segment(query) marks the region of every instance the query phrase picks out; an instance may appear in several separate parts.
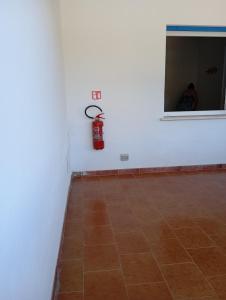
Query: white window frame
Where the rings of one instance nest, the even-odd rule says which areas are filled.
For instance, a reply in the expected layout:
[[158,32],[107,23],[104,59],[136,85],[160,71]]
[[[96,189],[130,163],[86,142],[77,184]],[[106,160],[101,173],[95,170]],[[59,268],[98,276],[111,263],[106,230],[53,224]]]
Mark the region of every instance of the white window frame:
[[[160,119],[164,121],[173,120],[179,120],[194,119],[192,120],[199,119],[222,119],[226,118],[226,98],[225,101],[225,106],[224,104],[225,109],[223,110],[193,111],[186,111],[164,112],[163,117]],[[188,36],[193,37],[197,36],[200,37],[226,37],[226,32],[216,32],[188,31],[166,31],[166,37],[169,36],[179,36],[183,37]],[[164,98],[164,106],[165,104],[165,96]]]

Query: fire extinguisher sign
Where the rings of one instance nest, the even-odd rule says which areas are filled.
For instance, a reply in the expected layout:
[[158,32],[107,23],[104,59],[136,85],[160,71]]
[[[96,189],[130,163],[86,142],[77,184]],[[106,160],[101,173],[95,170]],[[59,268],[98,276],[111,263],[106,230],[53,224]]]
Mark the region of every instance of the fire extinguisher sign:
[[95,90],[97,91],[92,91],[92,100],[101,100],[102,98],[102,94],[100,90]]

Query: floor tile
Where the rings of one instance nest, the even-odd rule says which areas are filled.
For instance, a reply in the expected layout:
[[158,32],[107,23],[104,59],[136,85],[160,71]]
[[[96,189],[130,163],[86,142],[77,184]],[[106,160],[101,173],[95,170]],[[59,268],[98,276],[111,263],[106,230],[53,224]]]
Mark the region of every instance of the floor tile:
[[224,253],[226,254],[226,234],[222,235],[214,235],[210,236],[213,241],[214,239],[214,241],[217,245],[217,246],[221,248]]
[[111,217],[112,226],[115,233],[116,232],[123,232],[134,231],[139,230],[140,226],[138,221],[136,219],[132,214],[124,215],[119,215],[115,217]]
[[84,208],[87,211],[93,212],[104,211],[106,210],[106,204],[104,200],[100,200],[96,199],[97,200],[86,202],[85,201]]
[[83,293],[79,292],[74,292],[70,293],[67,293],[59,294],[57,298],[57,300],[83,300]]
[[60,267],[59,265],[60,271],[59,275],[60,281],[60,293],[70,292],[81,291],[83,290],[83,274],[82,261],[80,260],[70,260],[72,261],[67,261],[61,262]]
[[117,203],[110,205],[108,205],[108,210],[109,216],[113,219],[117,218],[118,216],[122,217],[124,216],[131,215],[132,213],[132,211],[130,207],[127,202],[122,202],[124,203]]
[[103,271],[101,272],[89,272],[85,273],[84,280],[84,300],[120,300],[128,300],[125,287],[122,275],[120,271]]
[[150,194],[142,193],[140,195],[136,196],[130,196],[126,195],[127,197],[127,201],[129,205],[130,208],[134,210],[139,209],[151,208],[155,207],[155,204],[153,200],[152,199]]
[[170,196],[173,198],[168,199],[169,195],[166,195],[168,196],[158,199],[157,204],[156,204],[158,209],[161,213],[161,214],[165,216],[165,218],[171,218],[171,216],[180,216],[182,213],[185,214],[185,208],[181,200],[181,198],[178,198],[174,195]]
[[161,220],[162,218],[158,211],[152,208],[144,207],[141,208],[133,209],[133,213],[138,220],[142,225],[148,225],[153,222]]
[[81,217],[83,213],[83,208],[79,205],[70,205],[69,207],[68,205],[66,216],[66,220],[71,221]]
[[87,187],[90,186],[90,182],[89,182],[84,189],[83,194],[84,192],[84,199],[86,202],[90,201],[101,200],[99,199],[103,200],[104,198],[103,192],[98,188],[94,187],[90,187],[90,189]]
[[175,298],[176,299],[183,299],[199,297],[205,297],[213,295],[213,290],[209,284],[205,279],[203,275],[197,267],[197,266],[191,263],[185,263],[183,264],[166,265],[162,267],[162,271]]
[[186,298],[182,297],[184,298],[178,297],[177,296],[176,300],[220,300],[216,295],[215,296],[205,297],[200,297],[196,298],[198,297],[192,298],[188,297],[190,298]]
[[199,218],[194,220],[197,225],[201,227],[203,231],[204,231],[209,235],[217,235],[226,234],[226,225],[222,222],[220,221],[216,218],[209,218],[205,217],[203,218]]
[[173,300],[173,299],[165,283],[161,282],[162,283],[152,283],[148,284],[132,285],[128,286],[128,290],[129,300]]
[[103,225],[105,226],[89,226],[85,228],[84,239],[84,243],[87,245],[102,245],[113,244],[114,242],[113,233],[111,227],[107,225]]
[[115,235],[116,241],[119,251],[121,254],[136,253],[148,252],[150,249],[150,247],[148,243],[143,234],[143,233],[136,231],[138,232],[131,232],[119,233]]
[[180,263],[187,262],[191,261],[191,259],[185,250],[177,240],[178,239],[166,239],[164,240],[160,240],[151,244],[151,250],[153,254],[157,260],[160,264],[167,264]]
[[118,269],[120,268],[119,259],[118,253],[115,246],[113,245],[107,245],[103,246],[86,246],[84,249],[84,270],[87,271],[107,270]]
[[175,236],[174,234],[168,225],[162,220],[163,221],[151,222],[150,221],[149,225],[145,226],[142,227],[142,231],[143,231],[147,239],[152,242],[166,239],[174,238]]
[[180,241],[182,245],[186,248],[194,248],[205,247],[209,247],[214,245],[214,243],[200,228],[196,227],[191,227],[189,228],[183,228],[175,230],[175,233],[177,237]]
[[64,238],[62,248],[60,260],[65,260],[78,259],[82,257],[83,253],[83,245],[82,240],[81,240],[76,237],[67,237],[69,238]]
[[[61,292],[59,300],[83,300],[83,277],[85,277],[85,300],[128,300],[125,288],[126,282],[130,300],[157,300],[170,299],[173,291],[173,300],[226,300],[225,292],[226,280],[226,262],[225,258],[226,250],[226,206],[224,198],[226,191],[226,172],[213,172],[215,173],[185,174],[150,174],[152,175],[94,177],[78,179],[73,179],[65,223],[62,253],[58,268],[62,269],[59,276]],[[167,285],[161,276],[163,272]],[[89,271],[83,271],[84,266]],[[170,285],[170,293],[167,291]],[[120,253],[120,262],[118,257]]]
[[192,218],[187,217],[183,217],[175,215],[176,216],[169,218],[171,217],[167,218],[166,217],[166,221],[169,225],[171,227],[175,229],[177,229],[187,227],[191,227],[195,226],[195,224],[192,219]]
[[208,248],[190,249],[188,250],[194,261],[198,266],[201,270],[205,276],[214,276],[219,275],[226,274],[226,255],[224,255],[220,249],[216,247],[212,247]]
[[135,284],[151,282],[156,282],[163,281],[163,279],[159,269],[156,262],[153,257],[150,253],[137,253],[135,254],[121,255],[121,261],[124,277],[127,284]]
[[80,219],[76,219],[72,221],[66,221],[64,225],[64,238],[69,237],[75,237],[79,239],[83,240],[83,227],[82,220]]
[[117,204],[126,203],[126,199],[124,194],[120,193],[115,192],[115,193],[111,191],[108,191],[107,195],[106,193],[105,196],[105,200],[107,205],[112,205]]
[[107,213],[104,211],[100,211],[96,212],[89,212],[84,215],[84,224],[87,226],[93,226],[104,225],[108,225],[109,223],[109,219]]
[[226,276],[218,276],[220,277],[216,277],[209,280],[211,284],[216,292],[218,296],[219,300],[225,300],[226,298]]

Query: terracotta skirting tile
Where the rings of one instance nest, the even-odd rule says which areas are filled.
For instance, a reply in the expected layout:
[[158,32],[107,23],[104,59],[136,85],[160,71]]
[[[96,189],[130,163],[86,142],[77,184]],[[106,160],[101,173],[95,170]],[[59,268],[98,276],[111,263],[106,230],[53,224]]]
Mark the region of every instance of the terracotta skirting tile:
[[137,175],[140,173],[140,169],[136,168],[138,169],[133,168],[135,169],[119,169],[118,171],[118,175],[124,175],[128,174]]
[[74,172],[74,176],[79,177],[77,178],[84,177],[107,176],[128,175],[132,175],[153,174],[160,174],[164,173],[168,174],[175,173],[199,172],[212,171],[226,170],[226,164],[213,164],[211,165],[199,165],[183,166],[161,167],[140,168],[124,169],[102,170],[90,171]]
[[[140,170],[140,174],[149,174],[156,173],[169,172],[169,168],[158,167],[154,167],[152,168],[141,168]],[[172,168],[171,169],[172,171]]]
[[112,175],[110,176],[114,175],[118,175],[118,170],[106,170],[102,171],[96,171],[96,174],[100,176],[105,176],[108,175],[106,176]]
[[95,171],[87,171],[85,172],[85,176],[107,176],[118,175],[118,170],[97,170]]

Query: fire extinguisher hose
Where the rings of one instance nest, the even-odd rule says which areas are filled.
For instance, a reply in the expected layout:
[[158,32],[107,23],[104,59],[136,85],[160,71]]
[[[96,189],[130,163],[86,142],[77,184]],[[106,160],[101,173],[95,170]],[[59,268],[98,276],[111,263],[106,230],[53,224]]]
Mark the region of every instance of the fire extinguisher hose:
[[[90,118],[91,119],[95,119],[96,115],[95,117],[88,115],[88,111],[90,108],[94,108],[98,109],[101,113],[103,113],[102,109],[98,106],[94,105],[89,105],[91,106],[87,106],[85,110],[85,113],[86,117]],[[100,113],[99,115],[101,115]]]

